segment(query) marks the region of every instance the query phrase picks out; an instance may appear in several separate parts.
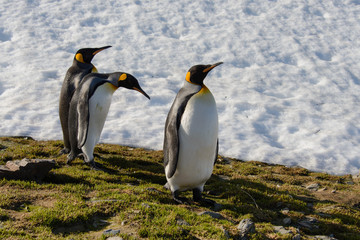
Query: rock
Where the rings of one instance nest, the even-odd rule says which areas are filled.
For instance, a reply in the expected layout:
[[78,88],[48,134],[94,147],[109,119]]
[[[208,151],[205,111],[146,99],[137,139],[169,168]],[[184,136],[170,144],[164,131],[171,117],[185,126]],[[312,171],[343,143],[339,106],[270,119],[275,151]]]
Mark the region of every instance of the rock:
[[318,235],[316,235],[315,238],[317,240],[338,240],[332,236]]
[[212,218],[219,219],[225,219],[221,214],[214,212],[209,211],[205,211],[198,214],[199,215],[208,215],[212,217]]
[[283,235],[290,234],[292,234],[292,231],[288,230],[287,230],[282,226],[275,226],[273,227],[275,232]]
[[254,222],[250,219],[243,219],[239,224],[237,227],[237,230],[238,228],[240,232],[239,233],[241,239],[246,239],[246,235],[249,233],[253,233],[257,230],[255,230],[255,226]]
[[296,235],[292,237],[292,240],[301,240],[302,239],[300,234],[296,234]]
[[284,218],[283,221],[284,224],[287,225],[291,224],[291,218]]
[[142,203],[141,206],[145,208],[150,208],[150,205],[146,203]]
[[108,240],[123,240],[123,238],[122,237],[114,236],[116,237],[110,237],[106,239]]
[[20,160],[9,161],[4,165],[0,165],[0,179],[3,178],[11,179],[32,180],[41,181],[56,164],[54,159],[25,159],[27,158]]
[[306,185],[306,189],[313,191],[317,191],[319,189],[320,185],[317,183],[313,183],[311,184],[307,186]]
[[281,210],[281,213],[284,214],[288,214],[289,212],[289,208],[285,208]]
[[310,229],[318,228],[318,226],[314,224],[318,223],[317,222],[317,219],[316,219],[312,217],[306,217],[305,219],[298,222],[299,225],[303,227],[312,230]]
[[191,226],[190,225],[190,224],[184,220],[183,219],[179,219],[176,221],[177,225]]
[[114,236],[120,233],[120,230],[116,230],[108,229],[107,231],[106,229],[103,233],[104,236]]

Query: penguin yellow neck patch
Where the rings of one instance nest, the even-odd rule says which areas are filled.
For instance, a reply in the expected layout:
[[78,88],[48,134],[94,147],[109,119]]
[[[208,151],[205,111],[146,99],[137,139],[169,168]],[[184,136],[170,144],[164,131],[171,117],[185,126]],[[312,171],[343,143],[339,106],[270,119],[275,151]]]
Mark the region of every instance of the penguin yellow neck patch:
[[209,93],[210,91],[204,84],[198,93],[198,94],[202,94],[201,95]]
[[94,73],[98,73],[98,71],[94,65],[91,72]]
[[77,53],[75,57],[76,60],[82,63],[85,63],[83,57],[84,56],[80,53]]
[[127,78],[127,74],[124,73],[119,77],[119,81],[122,81],[126,79]]

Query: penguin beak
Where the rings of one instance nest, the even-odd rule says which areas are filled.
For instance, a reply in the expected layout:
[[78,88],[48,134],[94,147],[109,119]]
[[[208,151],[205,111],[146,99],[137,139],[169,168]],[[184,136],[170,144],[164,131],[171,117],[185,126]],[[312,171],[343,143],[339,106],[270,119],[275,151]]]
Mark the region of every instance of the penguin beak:
[[93,56],[102,51],[103,50],[104,50],[111,47],[112,46],[106,46],[99,48],[95,51],[93,52]]
[[202,71],[205,73],[207,73],[217,66],[223,64],[223,62],[219,62],[217,63],[216,63],[212,65],[211,65]]
[[149,99],[151,98],[145,93],[146,92],[142,90],[141,87],[133,87],[133,89],[141,93],[146,97]]

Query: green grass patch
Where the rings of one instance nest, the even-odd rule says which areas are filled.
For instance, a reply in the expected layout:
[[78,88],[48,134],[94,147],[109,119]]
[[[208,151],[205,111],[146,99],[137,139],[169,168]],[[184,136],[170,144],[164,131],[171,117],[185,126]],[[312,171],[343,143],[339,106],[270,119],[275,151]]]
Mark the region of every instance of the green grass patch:
[[[140,239],[239,239],[238,223],[243,219],[250,218],[255,224],[257,231],[248,235],[248,239],[292,239],[298,229],[302,239],[310,239],[317,235],[331,235],[339,239],[357,239],[360,234],[360,186],[358,181],[350,176],[335,176],[324,173],[315,173],[303,168],[268,164],[256,161],[246,162],[220,156],[214,168],[213,176],[205,185],[204,196],[217,202],[216,206],[201,205],[190,201],[190,205],[178,205],[172,199],[170,191],[162,188],[166,182],[162,161],[162,152],[124,146],[105,144],[98,144],[95,149],[95,161],[103,165],[105,171],[95,171],[86,166],[81,159],[77,159],[69,165],[65,165],[66,155],[57,156],[63,146],[61,141],[37,141],[27,137],[2,137],[0,141],[0,164],[24,158],[48,158],[56,160],[57,165],[42,182],[0,179],[0,239],[107,239],[103,232],[108,229],[120,229],[119,235],[127,240]],[[281,225],[292,233],[284,235],[275,232],[274,227]],[[221,215],[221,219],[198,214],[205,211],[215,212]],[[322,190],[312,191],[305,187],[311,183],[318,183]],[[310,228],[298,224],[308,218],[315,219]],[[181,194],[191,200],[192,192],[188,191]],[[282,221],[286,218],[291,219],[291,223],[287,225]]]

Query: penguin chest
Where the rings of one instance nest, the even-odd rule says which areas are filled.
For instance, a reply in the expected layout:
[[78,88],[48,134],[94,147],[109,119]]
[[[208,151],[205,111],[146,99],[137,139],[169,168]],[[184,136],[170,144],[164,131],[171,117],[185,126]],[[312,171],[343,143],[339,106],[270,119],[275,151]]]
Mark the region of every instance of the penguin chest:
[[218,134],[218,118],[216,104],[212,94],[209,91],[205,94],[200,92],[191,97],[182,116],[179,131],[179,155],[177,167],[177,172],[175,172],[174,176],[178,175],[179,180],[178,184],[180,188],[189,189],[198,187],[202,188],[205,183],[210,177],[212,173],[215,158]]
[[88,132],[87,141],[89,140],[93,142],[94,144],[98,142],[111,104],[112,96],[115,90],[110,83],[106,83],[99,86],[91,97],[89,101],[89,125]]

